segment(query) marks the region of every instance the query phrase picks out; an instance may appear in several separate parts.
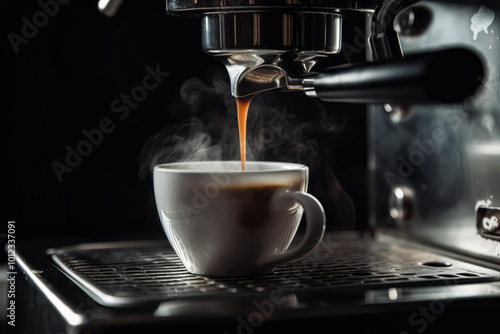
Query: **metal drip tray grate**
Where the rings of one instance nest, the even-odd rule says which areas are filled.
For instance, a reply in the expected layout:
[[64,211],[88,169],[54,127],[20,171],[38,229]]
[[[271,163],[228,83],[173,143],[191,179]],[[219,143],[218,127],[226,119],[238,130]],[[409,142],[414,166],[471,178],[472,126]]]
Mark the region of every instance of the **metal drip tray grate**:
[[311,255],[303,259],[280,267],[272,274],[248,277],[207,277],[190,274],[167,242],[139,242],[96,244],[88,244],[48,250],[48,253],[59,268],[69,276],[99,303],[110,306],[123,306],[152,301],[196,297],[222,296],[231,294],[268,292],[278,287],[284,290],[296,291],[300,289],[329,288],[370,285],[396,286],[409,285],[434,285],[452,281],[456,284],[500,280],[498,272],[474,265],[429,253],[381,243],[369,240],[338,241],[325,240]]

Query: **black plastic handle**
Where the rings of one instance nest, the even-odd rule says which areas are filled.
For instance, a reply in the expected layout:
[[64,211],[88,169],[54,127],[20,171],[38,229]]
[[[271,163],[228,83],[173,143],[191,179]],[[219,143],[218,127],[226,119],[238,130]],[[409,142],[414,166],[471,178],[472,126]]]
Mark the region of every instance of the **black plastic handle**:
[[470,50],[457,48],[408,56],[398,60],[344,65],[323,70],[309,82],[318,97],[323,101],[361,103],[386,103],[406,105],[413,104],[458,103],[475,94],[483,80],[485,72],[483,62],[480,57]]

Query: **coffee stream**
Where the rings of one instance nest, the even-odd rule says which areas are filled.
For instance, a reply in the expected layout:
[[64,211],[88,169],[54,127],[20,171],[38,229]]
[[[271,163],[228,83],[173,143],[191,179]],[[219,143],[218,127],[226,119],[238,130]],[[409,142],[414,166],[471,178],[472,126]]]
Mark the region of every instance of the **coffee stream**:
[[248,110],[251,101],[254,96],[255,95],[245,96],[247,97],[236,98],[237,109],[238,119],[239,137],[240,145],[240,153],[242,166],[242,170],[245,170],[246,158],[246,130]]

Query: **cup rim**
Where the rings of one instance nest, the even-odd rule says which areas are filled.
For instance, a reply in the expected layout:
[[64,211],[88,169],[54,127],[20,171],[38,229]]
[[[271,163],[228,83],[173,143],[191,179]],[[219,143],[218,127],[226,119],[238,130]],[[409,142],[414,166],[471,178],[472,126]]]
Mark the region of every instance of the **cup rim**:
[[274,173],[288,171],[308,171],[309,168],[305,165],[296,163],[286,162],[255,161],[247,161],[247,163],[255,163],[262,166],[272,167],[273,166],[279,166],[279,167],[262,170],[221,170],[199,169],[192,169],[170,168],[169,167],[184,165],[188,164],[193,165],[215,165],[223,163],[241,164],[241,161],[237,160],[223,160],[221,161],[190,161],[178,162],[159,164],[154,167],[155,172],[183,173],[194,174],[222,173],[225,174],[251,174]]

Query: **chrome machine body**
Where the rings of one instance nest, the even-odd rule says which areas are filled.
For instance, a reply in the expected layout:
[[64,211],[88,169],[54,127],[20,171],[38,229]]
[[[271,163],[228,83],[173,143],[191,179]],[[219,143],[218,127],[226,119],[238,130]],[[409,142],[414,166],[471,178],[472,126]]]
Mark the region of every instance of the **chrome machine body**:
[[[342,35],[342,17],[353,11],[373,13],[380,1],[375,0],[361,1],[338,1],[304,0],[290,1],[286,0],[274,1],[210,1],[168,0],[167,11],[172,14],[202,15],[202,47],[205,52],[216,57],[226,65],[231,81],[231,92],[236,97],[254,94],[265,90],[278,88],[304,90],[314,95],[313,88],[306,78],[311,77],[311,70],[320,58],[339,53],[341,49]],[[403,9],[418,0],[387,1],[387,6],[381,6],[375,17],[377,22],[372,29],[372,43],[377,49],[377,58],[401,57],[397,36],[390,24]]]

